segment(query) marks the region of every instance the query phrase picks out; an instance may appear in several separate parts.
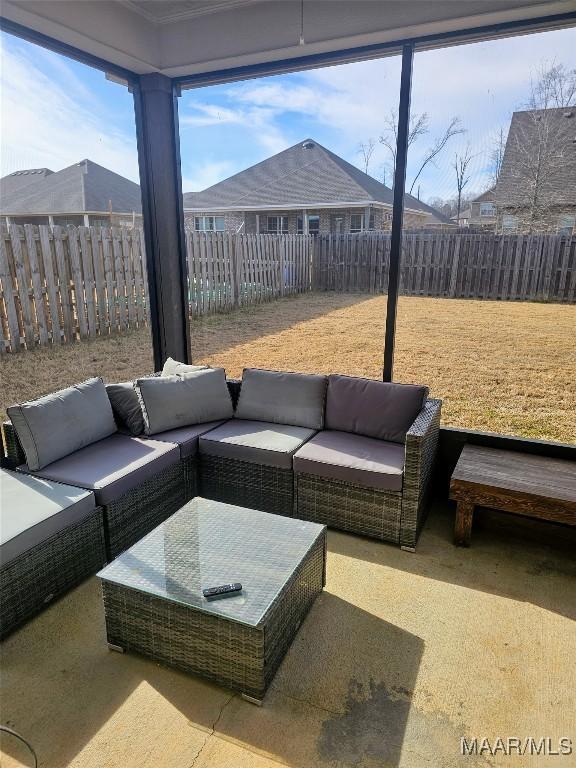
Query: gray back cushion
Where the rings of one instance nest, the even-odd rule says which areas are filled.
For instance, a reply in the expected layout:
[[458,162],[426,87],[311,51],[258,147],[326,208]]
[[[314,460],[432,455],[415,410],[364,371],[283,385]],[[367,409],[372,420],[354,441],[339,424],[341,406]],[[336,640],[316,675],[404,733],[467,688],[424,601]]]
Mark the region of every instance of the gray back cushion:
[[428,388],[424,386],[390,383],[338,375],[330,375],[328,383],[325,424],[326,429],[348,432],[398,443],[405,443],[406,433],[422,408],[428,395]]
[[111,384],[107,385],[106,389],[113,411],[115,417],[120,426],[125,426],[133,437],[143,434],[145,426],[141,403],[133,382],[123,382],[125,383]]
[[179,375],[209,368],[205,365],[190,365],[177,361],[170,357],[168,357],[164,364],[161,374],[163,377],[177,375]]
[[188,425],[232,418],[233,408],[226,381],[224,368],[200,370],[182,375],[139,379],[136,382],[143,406],[146,435],[151,435]]
[[249,420],[264,421],[281,424],[298,426],[313,429],[322,429],[324,424],[324,409],[326,393],[327,377],[323,376],[256,369],[244,369],[241,390],[235,414],[237,418]]
[[84,447],[107,437],[117,431],[111,405],[103,381],[99,378],[93,378],[83,383],[64,389],[41,398],[8,408],[7,412],[13,424],[26,456],[26,462],[30,470],[37,470]]

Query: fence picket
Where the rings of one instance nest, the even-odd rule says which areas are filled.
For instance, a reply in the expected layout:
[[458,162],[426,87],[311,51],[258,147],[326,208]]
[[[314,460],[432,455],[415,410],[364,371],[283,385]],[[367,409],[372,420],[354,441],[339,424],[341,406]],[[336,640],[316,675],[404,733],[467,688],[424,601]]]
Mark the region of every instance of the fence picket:
[[2,292],[3,302],[2,311],[6,313],[6,326],[8,331],[9,337],[5,338],[2,352],[6,351],[10,340],[10,345],[14,351],[20,350],[21,339],[16,302],[16,294],[13,283],[11,274],[6,245],[6,239],[3,235],[0,239],[0,282],[2,285]]
[[57,297],[57,290],[56,281],[54,275],[52,250],[50,236],[50,228],[45,225],[39,225],[39,235],[41,247],[41,253],[48,296],[48,302],[51,321],[51,333],[52,343],[56,343],[60,344],[62,340],[59,311],[60,303]]

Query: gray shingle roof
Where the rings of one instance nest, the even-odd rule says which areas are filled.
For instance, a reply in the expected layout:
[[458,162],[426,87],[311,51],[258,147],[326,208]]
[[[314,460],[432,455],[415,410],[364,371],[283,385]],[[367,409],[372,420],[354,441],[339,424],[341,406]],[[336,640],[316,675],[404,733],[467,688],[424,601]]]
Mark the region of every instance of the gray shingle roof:
[[0,208],[4,207],[6,201],[8,201],[16,194],[26,187],[33,188],[47,176],[54,172],[47,168],[40,168],[38,169],[29,169],[17,171],[0,179]]
[[540,201],[552,204],[574,204],[576,200],[576,107],[541,110],[516,111],[512,117],[499,180],[494,191],[494,198],[500,204],[507,206],[526,206],[530,197],[530,187],[535,184],[534,179],[538,154],[544,158],[542,171],[538,185]]
[[[288,209],[311,208],[348,203],[362,205],[377,202],[392,205],[393,199],[392,190],[311,139],[307,139],[200,192],[184,193],[184,208],[191,210],[217,210],[221,208],[240,210],[255,208],[284,207]],[[405,206],[428,213],[445,222],[450,221],[438,212],[410,195],[406,195]]]
[[[55,173],[50,172],[33,185],[28,184],[4,193],[3,185],[0,205],[1,213],[11,215],[51,213],[78,213],[86,211],[108,213],[110,202],[113,211],[122,213],[141,212],[141,198],[139,185],[89,160],[84,160]],[[13,176],[8,176],[1,180],[2,185]]]

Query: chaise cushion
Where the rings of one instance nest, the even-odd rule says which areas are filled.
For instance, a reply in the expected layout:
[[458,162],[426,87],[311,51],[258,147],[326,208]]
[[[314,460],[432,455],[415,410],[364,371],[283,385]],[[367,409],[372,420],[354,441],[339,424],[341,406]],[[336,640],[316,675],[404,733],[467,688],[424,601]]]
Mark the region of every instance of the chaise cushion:
[[325,423],[325,429],[347,432],[397,443],[404,443],[407,432],[424,406],[428,393],[428,387],[408,384],[398,384],[340,375],[330,375],[328,381]]
[[37,470],[82,448],[103,439],[117,431],[111,406],[103,381],[99,378],[94,378],[85,382],[19,405],[9,407],[7,411],[25,454],[28,467],[32,470]]
[[288,469],[292,469],[292,457],[295,451],[302,446],[304,442],[314,435],[314,430],[301,427],[256,421],[234,419],[199,437],[199,448],[201,454],[233,459],[274,467]]
[[205,423],[187,426],[153,435],[154,440],[176,444],[180,447],[180,454],[182,459],[195,455],[198,451],[199,437],[205,433],[210,431],[221,425],[223,421],[215,421]]
[[224,368],[198,370],[190,373],[166,377],[157,377],[138,379],[137,386],[143,406],[145,426],[145,434],[152,435],[190,425],[232,418],[233,408],[226,381]]
[[106,389],[113,411],[116,421],[120,427],[124,427],[134,436],[140,436],[144,431],[144,419],[141,404],[133,382],[123,382],[125,383],[112,384],[106,385]]
[[336,431],[324,431],[319,433],[295,453],[293,461],[294,471],[342,481],[346,483],[381,490],[401,492],[402,487],[404,460],[404,446],[397,443],[383,441],[359,435]]
[[209,367],[205,365],[190,365],[177,361],[170,357],[165,362],[161,374],[163,377],[176,375],[180,375],[198,370],[204,370]]
[[32,549],[69,526],[81,521],[93,511],[96,505],[93,493],[84,489],[47,481],[20,473],[0,470],[0,561],[3,566],[21,554]]
[[[34,473],[35,476],[93,490],[98,505],[110,504],[154,475],[178,462],[180,458],[179,447],[170,443],[115,434],[53,463]],[[29,471],[24,464],[19,470]]]
[[253,420],[304,427],[315,430],[322,429],[324,422],[324,410],[327,381],[325,376],[253,369],[244,369],[242,384],[235,417],[245,420]]

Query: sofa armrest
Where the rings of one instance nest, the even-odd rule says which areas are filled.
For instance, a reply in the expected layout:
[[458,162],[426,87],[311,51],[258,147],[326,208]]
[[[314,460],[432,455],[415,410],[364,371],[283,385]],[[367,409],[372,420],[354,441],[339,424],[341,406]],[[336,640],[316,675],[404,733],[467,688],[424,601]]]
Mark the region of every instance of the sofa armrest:
[[2,442],[4,450],[4,453],[10,465],[15,467],[26,462],[26,458],[13,425],[11,421],[6,421],[1,425],[2,437]]
[[426,516],[428,498],[437,450],[439,433],[442,400],[428,399],[406,435],[404,477],[402,497],[402,506],[400,536],[400,545],[408,549],[414,549],[418,535]]

